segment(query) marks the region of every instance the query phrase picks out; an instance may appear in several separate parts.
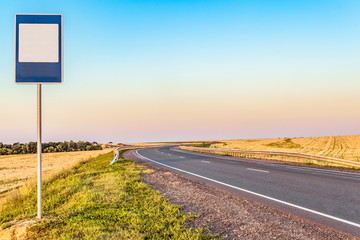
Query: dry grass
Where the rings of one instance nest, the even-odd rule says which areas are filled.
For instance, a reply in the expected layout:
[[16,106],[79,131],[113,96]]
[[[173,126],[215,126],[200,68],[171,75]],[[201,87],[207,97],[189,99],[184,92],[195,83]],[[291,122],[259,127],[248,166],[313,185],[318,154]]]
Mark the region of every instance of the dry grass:
[[347,136],[336,136],[322,137],[300,138],[285,138],[263,139],[253,139],[231,140],[227,140],[219,141],[222,143],[212,144],[211,147],[231,149],[261,150],[269,150],[284,151],[304,153],[331,157],[355,161],[360,161],[360,135],[351,135]]
[[[23,155],[10,155],[0,156],[0,199],[6,195],[4,193],[21,186],[27,181],[35,177],[37,169],[37,154],[25,154]],[[86,151],[67,152],[55,153],[44,153],[42,159],[43,178],[47,178],[59,172],[72,167],[80,162],[114,150],[112,149],[104,149],[106,150]]]

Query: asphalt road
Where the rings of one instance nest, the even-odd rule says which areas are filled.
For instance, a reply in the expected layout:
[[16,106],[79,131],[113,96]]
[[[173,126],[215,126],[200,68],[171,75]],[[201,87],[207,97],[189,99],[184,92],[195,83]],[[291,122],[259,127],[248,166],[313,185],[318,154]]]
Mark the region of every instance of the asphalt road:
[[256,160],[209,155],[180,150],[173,146],[150,148],[135,150],[137,156],[145,160],[162,166],[181,174],[241,195],[256,201],[324,225],[353,235],[360,236],[360,173],[347,172],[341,171],[295,166]]

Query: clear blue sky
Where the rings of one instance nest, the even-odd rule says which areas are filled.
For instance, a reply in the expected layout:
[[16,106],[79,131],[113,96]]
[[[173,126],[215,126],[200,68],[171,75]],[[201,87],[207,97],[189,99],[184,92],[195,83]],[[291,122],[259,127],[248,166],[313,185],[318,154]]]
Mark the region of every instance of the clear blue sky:
[[19,13],[61,13],[64,17],[64,84],[54,86],[44,86],[44,141],[69,140],[90,140],[130,142],[176,140],[246,138],[296,136],[316,136],[360,133],[360,112],[358,108],[360,100],[360,2],[356,0],[280,1],[263,0],[231,1],[62,1],[2,0],[0,12],[0,100],[2,107],[0,118],[0,142],[26,142],[36,139],[36,87],[14,84],[14,14]]

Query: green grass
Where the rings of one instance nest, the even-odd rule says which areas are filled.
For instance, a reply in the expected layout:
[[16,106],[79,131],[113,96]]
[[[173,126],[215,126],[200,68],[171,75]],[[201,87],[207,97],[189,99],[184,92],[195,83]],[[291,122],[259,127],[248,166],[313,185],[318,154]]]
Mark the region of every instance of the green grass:
[[[185,221],[190,220],[195,216],[180,213],[180,208],[169,203],[161,194],[142,182],[139,168],[131,161],[120,159],[116,164],[109,166],[113,156],[112,152],[85,162],[70,170],[66,171],[47,181],[43,185],[43,205],[44,219],[28,229],[27,239],[164,239],[213,239],[211,235],[204,235],[202,229],[190,229],[185,226]],[[6,203],[0,210],[0,223],[3,229],[9,227],[18,221],[26,219],[34,219],[36,215],[36,190],[34,186],[30,191]]]

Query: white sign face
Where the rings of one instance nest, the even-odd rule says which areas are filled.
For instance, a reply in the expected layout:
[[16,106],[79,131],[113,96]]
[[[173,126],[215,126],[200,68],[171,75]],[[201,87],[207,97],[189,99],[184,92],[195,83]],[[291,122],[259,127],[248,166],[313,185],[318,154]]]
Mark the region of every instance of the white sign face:
[[40,63],[44,62],[48,63],[51,62],[55,63],[59,62],[59,24],[19,24],[19,47],[18,62],[29,62]]

